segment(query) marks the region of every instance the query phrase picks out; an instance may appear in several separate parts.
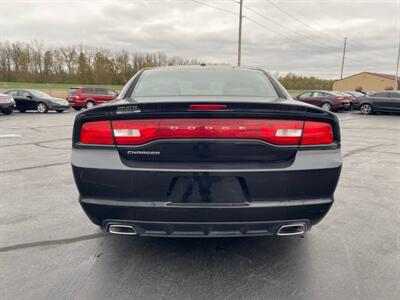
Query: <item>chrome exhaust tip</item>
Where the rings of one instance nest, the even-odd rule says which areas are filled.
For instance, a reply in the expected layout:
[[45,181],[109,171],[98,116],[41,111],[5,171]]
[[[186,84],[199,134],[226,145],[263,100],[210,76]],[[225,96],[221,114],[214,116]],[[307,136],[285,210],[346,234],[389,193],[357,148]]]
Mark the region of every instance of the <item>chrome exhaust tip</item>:
[[300,235],[305,233],[306,229],[306,225],[303,223],[296,223],[292,224],[289,224],[281,226],[278,230],[277,233],[278,236],[285,236]]
[[107,232],[112,233],[110,234],[127,235],[137,235],[137,233],[134,227],[129,225],[116,224],[112,224],[107,227]]

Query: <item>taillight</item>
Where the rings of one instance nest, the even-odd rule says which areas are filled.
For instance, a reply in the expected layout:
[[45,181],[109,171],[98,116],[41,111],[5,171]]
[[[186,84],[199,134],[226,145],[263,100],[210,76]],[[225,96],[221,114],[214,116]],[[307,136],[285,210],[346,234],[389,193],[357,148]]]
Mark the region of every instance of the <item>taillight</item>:
[[343,97],[337,96],[336,95],[335,100],[341,101],[339,100],[343,100],[346,98]]
[[300,141],[303,125],[303,121],[248,119],[164,119],[148,120],[143,119],[139,120],[128,120],[112,121],[112,125],[116,144],[125,145],[137,145],[146,143],[154,140],[167,139],[253,139],[260,140],[279,145],[298,145]]
[[91,121],[83,124],[81,128],[80,137],[80,142],[84,144],[113,144],[113,139],[111,126],[110,121]]
[[302,138],[301,141],[301,145],[312,145],[329,144],[333,143],[334,140],[332,128],[329,123],[309,121],[306,121],[304,125]]
[[104,144],[108,145],[114,143],[118,145],[141,145],[155,140],[172,139],[248,139],[259,140],[278,145],[310,145],[331,144],[334,140],[332,127],[329,123],[310,121],[286,120],[244,119],[139,119],[135,120],[97,121],[86,122],[81,126],[80,141],[83,144]]
[[225,110],[227,107],[227,105],[217,104],[194,104],[189,106],[189,110],[197,110],[210,111],[221,110]]

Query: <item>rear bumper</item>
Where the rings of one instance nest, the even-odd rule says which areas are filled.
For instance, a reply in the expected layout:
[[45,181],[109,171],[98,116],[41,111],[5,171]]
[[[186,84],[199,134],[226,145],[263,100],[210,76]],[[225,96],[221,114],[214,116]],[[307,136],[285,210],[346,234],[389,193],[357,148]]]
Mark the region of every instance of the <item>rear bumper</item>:
[[275,235],[281,226],[296,223],[303,223],[307,231],[313,225],[318,223],[329,210],[334,199],[301,200],[250,203],[240,206],[207,206],[201,205],[193,206],[176,206],[169,203],[122,203],[114,200],[96,199],[81,199],[80,202],[85,212],[92,221],[106,231],[109,225],[129,225],[134,227],[137,235],[148,236],[187,237],[213,237]]
[[85,104],[84,101],[81,100],[77,101],[75,99],[73,100],[67,100],[69,104],[70,107],[75,107],[84,108]]
[[[275,234],[281,225],[296,222],[305,222],[307,229],[316,224],[326,215],[333,203],[333,196],[340,174],[342,163],[340,149],[322,150],[308,150],[298,151],[292,165],[283,168],[269,169],[261,168],[235,169],[233,164],[228,164],[223,168],[198,169],[188,164],[180,168],[158,164],[156,168],[145,167],[146,164],[131,166],[125,165],[115,149],[78,149],[74,148],[72,152],[72,166],[76,184],[80,193],[80,203],[85,212],[92,221],[106,230],[109,224],[125,224],[135,226],[139,235],[158,236],[230,236]],[[199,174],[223,178],[235,176],[245,181],[247,193],[246,201],[239,203],[228,203],[232,194],[219,194],[222,198],[227,197],[228,201],[216,199],[221,202],[195,203],[175,202],[170,192],[171,182],[178,176],[199,176]]]
[[336,103],[333,105],[333,109],[336,110],[347,110],[351,109],[351,103],[349,102],[339,102],[341,103]]
[[[307,232],[311,228],[311,224],[306,220],[300,220],[268,222],[242,222],[214,223],[206,222],[200,223],[196,222],[180,223],[147,222],[139,221],[130,221],[110,220],[101,227],[104,231],[108,232],[111,225],[127,225],[133,228],[135,235],[155,237],[183,237],[187,238],[216,237],[235,237],[277,235],[279,228],[285,225],[296,224],[302,224]],[[287,234],[291,236],[295,234]]]
[[0,110],[13,110],[15,108],[15,104],[14,102],[10,102],[8,103],[0,103]]

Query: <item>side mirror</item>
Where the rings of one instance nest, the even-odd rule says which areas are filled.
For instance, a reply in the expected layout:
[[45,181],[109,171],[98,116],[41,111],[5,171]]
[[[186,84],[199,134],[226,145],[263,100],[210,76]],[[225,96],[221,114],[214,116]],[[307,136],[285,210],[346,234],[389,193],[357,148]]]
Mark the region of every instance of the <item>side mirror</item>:
[[32,99],[34,98],[30,95],[27,95],[26,98],[28,99]]

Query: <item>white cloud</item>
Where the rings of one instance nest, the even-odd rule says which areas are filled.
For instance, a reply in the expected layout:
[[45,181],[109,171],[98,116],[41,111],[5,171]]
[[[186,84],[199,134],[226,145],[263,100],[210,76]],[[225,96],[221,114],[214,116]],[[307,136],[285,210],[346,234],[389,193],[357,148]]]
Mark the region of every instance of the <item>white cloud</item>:
[[[236,64],[238,17],[210,7],[187,0],[160,0],[64,1],[18,1],[0,0],[0,40],[25,41],[39,39],[52,46],[72,44],[84,44],[116,50],[125,49],[129,51],[163,51],[170,55],[179,55],[204,61]],[[342,39],[347,35],[349,42],[348,55],[349,59],[346,63],[346,74],[361,71],[394,72],[398,33],[400,29],[400,1],[326,1],[322,0],[306,1],[272,1],[283,9],[278,9],[267,0],[244,0],[245,5],[261,14],[263,18],[244,8],[242,64],[262,67],[272,71],[300,73],[334,78],[338,74],[341,56]],[[234,12],[238,12],[238,5],[230,0],[198,0]],[[255,24],[250,20],[255,20],[274,31],[286,36],[285,38]],[[283,10],[296,17],[292,18],[282,11]],[[280,24],[289,30],[275,24]]]

